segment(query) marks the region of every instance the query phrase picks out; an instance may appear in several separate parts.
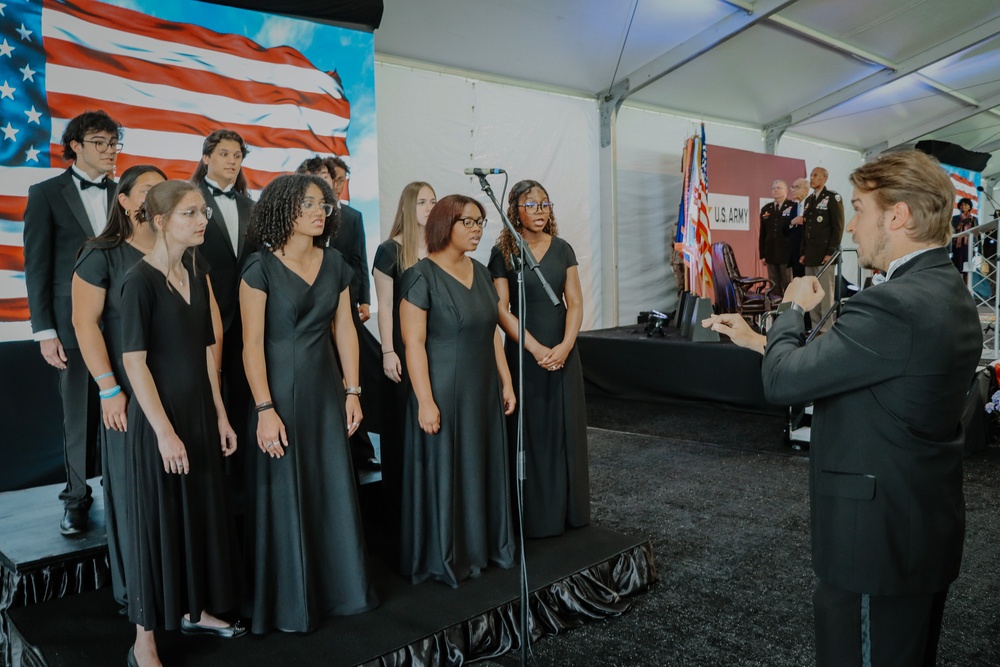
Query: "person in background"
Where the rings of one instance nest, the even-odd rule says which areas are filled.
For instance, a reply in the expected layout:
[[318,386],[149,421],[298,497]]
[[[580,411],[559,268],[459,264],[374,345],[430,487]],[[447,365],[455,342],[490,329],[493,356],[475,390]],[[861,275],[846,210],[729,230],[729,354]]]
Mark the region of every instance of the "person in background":
[[311,632],[328,615],[356,614],[378,605],[371,580],[347,438],[361,425],[358,343],[348,291],[354,272],[340,253],[326,246],[326,233],[336,233],[337,220],[332,189],[318,177],[299,174],[280,176],[263,189],[248,231],[254,244],[266,249],[250,256],[243,273],[240,299],[243,319],[245,367],[256,406],[252,427],[257,448],[248,458],[249,488],[248,554],[252,563],[253,596],[252,631]]
[[857,245],[860,266],[887,273],[887,279],[851,297],[829,332],[806,345],[803,316],[825,296],[819,281],[810,275],[792,282],[767,337],[756,333],[737,315],[715,315],[702,323],[763,355],[762,376],[766,399],[777,406],[814,402],[810,472],[812,559],[818,582],[814,595],[817,664],[821,667],[935,666],[947,592],[960,571],[965,529],[962,464],[965,438],[961,418],[966,396],[982,351],[982,331],[973,299],[948,259],[954,189],[950,177],[933,158],[917,150],[884,153],[852,173],[854,215],[847,228]]
[[224,409],[212,347],[216,339],[211,317],[211,296],[206,273],[193,250],[204,242],[210,212],[198,187],[187,181],[165,181],[150,189],[137,219],[155,229],[154,247],[126,273],[121,305],[123,364],[135,398],[129,405],[126,441],[128,523],[126,569],[129,620],[136,625],[136,640],[128,655],[128,665],[160,665],[154,630],[158,628],[234,639],[247,632],[239,622],[230,624],[215,615],[238,607],[243,572],[223,478],[223,458],[235,452],[237,440]]
[[427,255],[425,233],[428,216],[437,201],[435,192],[430,184],[418,181],[407,184],[402,190],[389,238],[377,247],[373,264],[373,274],[378,304],[377,319],[381,342],[382,366],[386,388],[382,394],[382,426],[380,437],[385,526],[388,537],[387,549],[390,554],[390,563],[398,564],[400,525],[402,510],[403,429],[410,383],[405,364],[405,353],[400,326],[399,310],[402,293],[402,278],[406,270]]
[[791,279],[791,272],[788,262],[789,251],[788,244],[789,225],[796,212],[796,204],[787,199],[788,187],[783,180],[775,180],[770,188],[774,200],[763,207],[760,212],[759,249],[761,260],[767,268],[768,277],[774,285],[774,294],[781,296]]
[[792,219],[789,223],[788,234],[788,245],[789,251],[788,262],[792,278],[805,276],[805,268],[800,260],[802,256],[801,249],[801,243],[803,232],[805,200],[809,193],[809,182],[806,178],[795,179],[790,189],[790,198],[795,204],[795,211]]
[[[535,273],[527,271],[525,277],[525,363],[522,395],[516,412],[508,421],[508,443],[511,475],[516,474],[518,416],[522,416],[524,435],[523,530],[525,537],[538,538],[562,534],[567,527],[576,528],[589,524],[590,508],[585,398],[582,368],[575,342],[583,320],[583,297],[575,253],[569,243],[559,238],[553,204],[545,188],[535,180],[516,182],[509,194],[507,215],[535,258],[560,303],[554,308]],[[488,265],[499,297],[499,322],[506,336],[505,348],[507,361],[517,387],[519,324],[518,274],[515,263],[520,257],[519,240],[508,229],[502,229]]]
[[[951,221],[952,230],[955,234],[971,229],[979,224],[976,216],[972,215],[973,203],[970,198],[961,198],[958,203],[959,214],[954,216]],[[966,271],[966,263],[969,259],[970,236],[953,238],[951,246],[951,259],[958,271],[964,275]]]
[[100,235],[86,243],[77,262],[72,285],[73,323],[81,354],[100,391],[103,428],[99,429],[101,449],[102,483],[109,563],[114,597],[121,606],[127,607],[124,546],[127,527],[125,432],[127,428],[127,409],[132,393],[122,362],[121,319],[121,288],[128,270],[152,249],[156,236],[149,225],[136,220],[136,215],[152,186],[167,180],[162,171],[152,165],[138,165],[125,170],[118,183],[107,226]]
[[513,566],[516,546],[513,537],[504,414],[512,414],[516,401],[498,330],[497,296],[488,269],[466,255],[479,247],[486,221],[484,208],[475,200],[461,195],[449,195],[438,201],[429,214],[426,230],[427,255],[404,273],[400,317],[412,390],[407,412],[404,458],[402,557],[403,572],[414,584],[433,578],[453,587],[491,565],[506,569]]
[[358,334],[360,350],[360,375],[362,383],[370,390],[361,402],[366,416],[366,428],[357,430],[350,438],[353,463],[358,470],[379,471],[381,465],[367,431],[380,432],[382,424],[378,409],[377,391],[380,362],[379,343],[363,324],[370,318],[370,284],[363,218],[360,212],[341,201],[348,179],[349,167],[340,157],[316,157],[304,161],[297,169],[298,173],[308,173],[319,177],[330,185],[335,195],[335,206],[339,209],[340,219],[337,233],[330,237],[329,244],[343,255],[354,272],[350,294],[355,324]]
[[[804,228],[802,243],[802,254],[799,260],[805,267],[806,276],[817,276],[822,268],[839,249],[844,228],[843,204],[839,194],[826,188],[828,173],[825,168],[815,167],[810,174],[810,182],[813,192],[805,201]],[[832,308],[834,303],[836,282],[838,278],[836,268],[832,266],[820,276],[820,282],[823,287],[824,297],[811,314],[811,319],[815,326],[819,325],[824,314]],[[831,315],[822,326],[822,331],[828,331],[835,317]]]
[[122,126],[104,111],[88,111],[70,120],[62,134],[63,156],[74,163],[61,174],[30,187],[24,214],[24,239],[25,277],[32,330],[44,360],[58,370],[58,387],[62,404],[66,485],[59,495],[65,509],[59,528],[62,535],[75,536],[86,530],[92,499],[87,474],[94,471],[98,446],[98,394],[91,380],[75,334],[72,319],[72,279],[77,257],[87,239],[103,233],[113,204],[115,183],[108,176],[114,169],[122,144]]

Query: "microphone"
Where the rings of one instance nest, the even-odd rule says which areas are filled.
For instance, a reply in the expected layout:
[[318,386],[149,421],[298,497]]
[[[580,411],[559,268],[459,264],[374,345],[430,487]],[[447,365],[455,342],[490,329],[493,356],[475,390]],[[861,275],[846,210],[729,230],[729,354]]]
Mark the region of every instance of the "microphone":
[[494,174],[499,174],[506,173],[505,170],[498,168],[474,168],[470,167],[465,169],[464,172],[466,175],[483,176]]
[[986,197],[994,208],[993,215],[994,219],[1000,217],[1000,206],[998,206],[996,201],[988,191],[981,185],[977,186],[977,191],[982,192]]

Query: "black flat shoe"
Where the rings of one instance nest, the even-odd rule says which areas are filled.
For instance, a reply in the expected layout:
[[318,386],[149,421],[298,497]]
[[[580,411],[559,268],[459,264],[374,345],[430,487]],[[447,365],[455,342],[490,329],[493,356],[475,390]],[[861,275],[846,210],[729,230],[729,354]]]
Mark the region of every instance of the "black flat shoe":
[[230,625],[225,627],[219,628],[200,625],[182,617],[180,626],[182,634],[195,635],[201,634],[208,635],[212,635],[217,637],[230,639],[240,637],[247,633],[247,629],[240,620],[235,621]]
[[139,667],[134,653],[134,645],[130,647],[127,656],[127,667]]

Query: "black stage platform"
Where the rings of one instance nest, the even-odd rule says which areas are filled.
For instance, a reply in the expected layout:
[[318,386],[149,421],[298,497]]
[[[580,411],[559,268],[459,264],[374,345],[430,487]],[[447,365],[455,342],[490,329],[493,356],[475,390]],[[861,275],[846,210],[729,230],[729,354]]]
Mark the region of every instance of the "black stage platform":
[[693,343],[682,336],[677,329],[668,327],[664,331],[666,335],[647,337],[642,328],[636,325],[580,333],[577,339],[588,394],[657,403],[695,402],[720,404],[739,409],[771,414],[783,414],[786,408],[769,404],[764,397],[760,371],[761,359],[759,354],[736,346],[724,337],[722,342]]
[[[312,635],[274,634],[228,641],[163,632],[158,634],[162,658],[170,665],[198,666],[299,664],[304,665],[404,665],[419,657],[423,664],[447,664],[497,656],[520,646],[519,629],[518,571],[489,569],[455,590],[433,581],[413,587],[376,558],[372,564],[381,607],[358,616],[330,618]],[[13,665],[85,666],[122,664],[135,631],[118,612],[108,582],[99,487],[93,481],[96,502],[91,511],[92,530],[78,539],[63,538],[56,529],[61,512],[57,486],[0,494],[0,544],[4,589],[0,600],[5,643],[0,654]],[[534,638],[574,628],[589,620],[621,614],[630,605],[624,598],[645,591],[657,578],[650,542],[592,525],[555,538],[528,541],[526,550],[531,594],[530,627]]]

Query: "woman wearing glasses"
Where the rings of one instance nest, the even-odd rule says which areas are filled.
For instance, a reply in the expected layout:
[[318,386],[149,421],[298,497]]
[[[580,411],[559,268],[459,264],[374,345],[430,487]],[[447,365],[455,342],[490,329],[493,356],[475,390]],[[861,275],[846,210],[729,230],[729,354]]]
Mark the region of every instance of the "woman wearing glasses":
[[185,181],[167,181],[150,188],[138,219],[155,229],[154,247],[127,273],[122,290],[122,361],[135,399],[129,404],[126,440],[128,528],[126,536],[129,620],[136,624],[137,639],[127,658],[130,665],[159,665],[153,629],[159,627],[191,634],[208,634],[230,638],[246,633],[239,623],[231,625],[213,615],[237,607],[241,569],[223,483],[223,457],[234,453],[237,443],[222,402],[214,357],[210,348],[215,342],[210,305],[211,295],[204,271],[194,263],[192,249],[202,244],[208,219],[205,201],[195,185]]
[[327,236],[335,234],[338,221],[331,187],[315,175],[281,175],[265,187],[249,221],[248,239],[263,250],[251,255],[243,272],[239,298],[242,310],[244,365],[256,408],[251,416],[250,435],[256,442],[255,454],[247,457],[248,560],[251,564],[253,588],[252,631],[311,632],[327,615],[347,615],[365,611],[379,604],[371,583],[347,438],[361,423],[357,333],[353,325],[349,289],[353,271],[338,250],[326,247]]
[[[582,321],[582,292],[574,249],[559,237],[551,200],[540,183],[528,179],[515,184],[509,195],[508,216],[539,264],[553,291],[563,302],[554,308],[533,271],[525,271],[525,346],[523,394],[519,408],[523,413],[525,464],[523,529],[525,536],[537,538],[562,534],[566,528],[587,525],[590,514],[585,402],[582,369],[575,343]],[[519,255],[519,240],[505,228],[493,249],[489,265],[499,297],[499,322],[506,335],[506,357],[516,378],[519,329],[517,275],[513,262]],[[512,467],[516,456],[516,415],[508,421]]]
[[401,328],[412,391],[408,407],[404,451],[402,567],[413,583],[435,578],[453,587],[490,565],[505,568],[513,566],[515,546],[512,534],[504,416],[514,410],[515,398],[497,327],[497,297],[487,268],[466,255],[478,247],[486,222],[484,209],[475,199],[452,194],[439,201],[429,213],[425,232],[428,255],[404,273],[400,309]]

